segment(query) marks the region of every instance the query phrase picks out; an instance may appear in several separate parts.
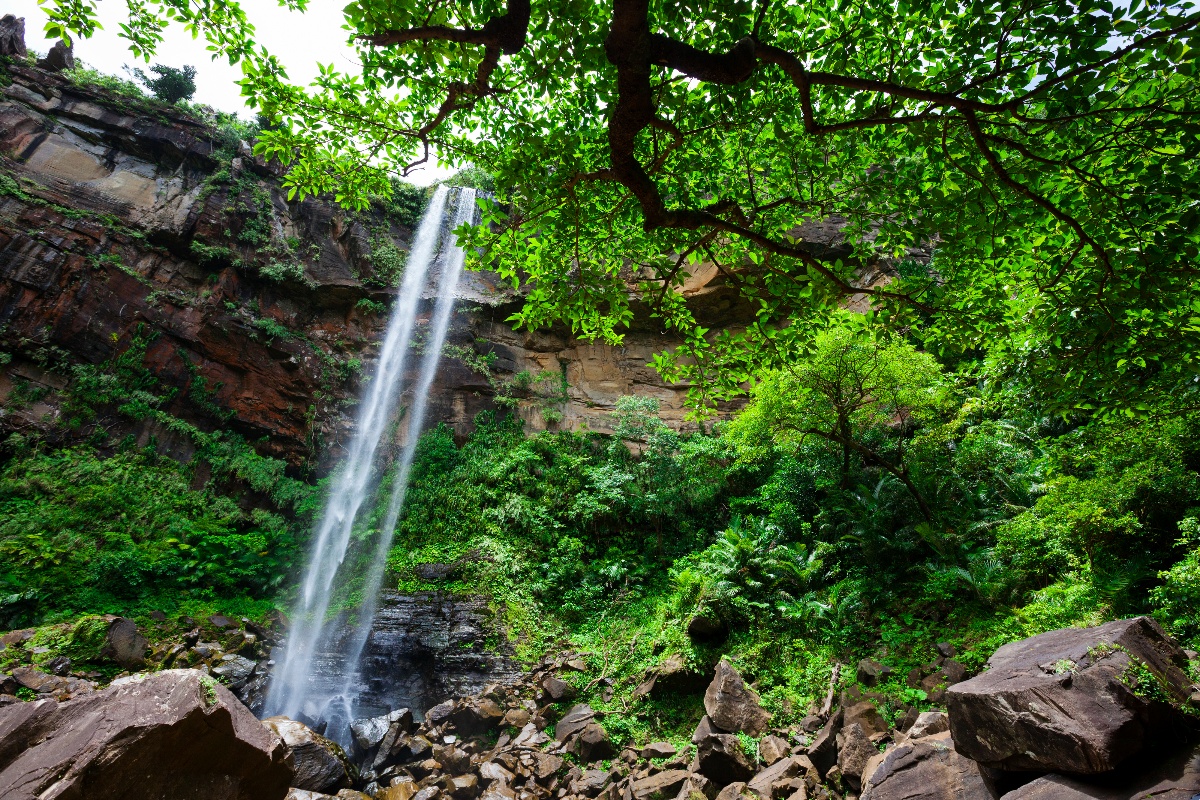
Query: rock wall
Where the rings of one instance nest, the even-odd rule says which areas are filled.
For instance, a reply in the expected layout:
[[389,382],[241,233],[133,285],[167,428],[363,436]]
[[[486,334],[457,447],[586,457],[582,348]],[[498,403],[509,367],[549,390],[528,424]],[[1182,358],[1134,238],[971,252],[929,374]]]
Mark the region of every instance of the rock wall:
[[[412,230],[380,208],[356,216],[320,199],[288,202],[275,167],[254,159],[245,144],[207,119],[142,98],[132,98],[9,58],[0,73],[0,326],[0,441],[15,431],[62,437],[63,391],[78,365],[102,365],[125,351],[136,337],[148,340],[146,363],[158,381],[176,390],[167,411],[204,428],[230,428],[300,470],[328,469],[348,440],[361,375],[367,373],[384,326],[391,292],[374,255],[389,242],[403,253]],[[499,390],[533,430],[551,426],[608,430],[610,413],[618,397],[635,393],[659,398],[666,421],[684,428],[684,387],[666,385],[647,364],[654,352],[672,343],[642,314],[621,348],[575,341],[565,331],[515,332],[504,321],[520,302],[493,274],[470,273],[464,281],[451,339],[458,352],[495,353],[489,376],[472,369],[460,358],[446,357],[434,393],[429,423],[448,422],[464,435],[478,412],[493,407]],[[726,291],[702,275],[687,289],[711,318],[731,325],[744,318]],[[188,445],[148,422],[125,431],[188,455]]]

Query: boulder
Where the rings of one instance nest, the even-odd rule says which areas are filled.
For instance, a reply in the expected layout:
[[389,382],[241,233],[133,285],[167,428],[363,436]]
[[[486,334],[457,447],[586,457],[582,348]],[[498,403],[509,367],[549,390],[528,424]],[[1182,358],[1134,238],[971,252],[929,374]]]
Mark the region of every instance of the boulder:
[[1170,754],[1158,763],[1150,766],[1140,763],[1137,769],[1123,769],[1103,775],[1087,777],[1079,776],[1046,775],[1038,778],[1002,796],[1006,800],[1141,800],[1148,798],[1159,800],[1190,800],[1200,794],[1200,747],[1193,746]]
[[572,707],[555,726],[555,739],[562,742],[572,735],[580,732],[595,719],[595,713],[588,704],[581,704]]
[[541,685],[547,699],[553,702],[559,702],[569,700],[576,696],[577,692],[574,687],[558,678],[554,676],[548,676],[543,680]]
[[584,763],[611,758],[616,751],[605,729],[597,722],[591,722],[580,731],[572,749]]
[[843,725],[848,726],[852,724],[858,724],[868,736],[889,731],[889,726],[877,709],[874,703],[868,700],[864,700],[846,708],[843,717]]
[[774,800],[775,796],[773,788],[781,782],[787,781],[796,776],[801,770],[802,761],[798,758],[785,758],[755,775],[747,784],[747,790],[761,800]]
[[38,60],[37,65],[40,69],[57,72],[75,68],[75,61],[73,53],[73,45],[58,41],[53,45],[44,58]]
[[329,793],[348,787],[348,774],[341,749],[331,741],[316,733],[303,723],[281,716],[267,718],[262,723],[281,738],[291,753],[295,772],[291,786],[311,791]]
[[755,737],[761,736],[770,723],[770,714],[762,708],[757,694],[746,686],[741,675],[723,660],[717,665],[714,677],[704,696],[704,705],[708,716],[716,726],[731,732],[743,732]]
[[949,718],[944,712],[930,711],[919,714],[913,724],[906,730],[910,740],[945,732],[949,730]]
[[1038,770],[1087,774],[1109,771],[1156,740],[1178,740],[1179,712],[1164,698],[1179,704],[1188,700],[1191,683],[1185,672],[1186,657],[1151,618],[1139,617],[1090,628],[1057,630],[1003,646],[992,656],[984,673],[950,688],[947,693],[950,730],[958,752],[986,766],[1004,770]]
[[460,735],[468,737],[491,730],[498,726],[504,717],[505,712],[495,701],[488,698],[473,698],[458,705],[451,714],[449,718],[455,729]]
[[697,745],[697,771],[718,785],[723,787],[731,783],[748,781],[755,773],[736,735],[732,734],[711,733],[703,738]]
[[854,789],[860,788],[863,774],[869,761],[879,752],[872,743],[858,722],[845,724],[837,735],[838,755],[838,766],[845,781]]
[[122,617],[111,617],[109,621],[104,643],[99,656],[113,661],[127,669],[134,669],[143,666],[149,644],[147,639],[142,635],[133,621]]
[[116,680],[107,688],[64,703],[47,700],[0,707],[0,796],[8,800],[79,797],[94,800],[279,800],[286,795],[293,773],[289,751],[279,737],[262,725],[228,690],[197,670],[169,670]]
[[674,797],[690,774],[685,770],[676,769],[663,771],[635,781],[631,784],[630,789],[635,800],[663,800]]
[[353,744],[359,753],[365,754],[380,744],[394,723],[400,723],[401,732],[407,733],[411,731],[413,724],[413,715],[409,709],[399,709],[388,714],[371,718],[355,720],[350,726]]
[[858,663],[856,673],[856,678],[862,686],[874,687],[882,680],[884,680],[893,673],[893,669],[878,662],[871,659],[863,659]]
[[691,740],[693,744],[698,744],[710,735],[730,732],[721,729],[712,722],[711,718],[705,715],[701,720],[692,736]]
[[27,53],[24,36],[25,21],[23,17],[17,17],[12,14],[6,14],[0,20],[0,56],[14,56],[25,59]]
[[642,748],[640,756],[644,759],[658,759],[669,758],[677,754],[677,750],[673,745],[668,742],[655,742],[649,744]]
[[211,668],[211,674],[220,679],[234,691],[242,689],[254,674],[256,667],[256,663],[242,656],[233,654],[228,654],[223,656],[219,662]]
[[774,764],[785,757],[790,753],[791,749],[786,740],[774,735],[769,735],[762,738],[758,744],[758,750],[760,758],[769,766]]
[[716,796],[715,800],[758,800],[754,796],[749,793],[746,787],[746,783],[741,781],[728,784],[722,788]]
[[843,718],[842,712],[839,708],[829,719],[817,734],[813,741],[808,748],[808,755],[822,777],[837,763],[837,742],[836,737],[842,726]]
[[718,792],[717,785],[701,774],[689,772],[677,795],[675,800],[713,800]]
[[863,788],[860,800],[994,800],[996,795],[976,763],[958,754],[948,733],[940,733],[896,746],[871,759],[864,771]]
[[455,707],[453,700],[447,700],[432,707],[425,712],[425,720],[432,726],[439,725],[448,720]]

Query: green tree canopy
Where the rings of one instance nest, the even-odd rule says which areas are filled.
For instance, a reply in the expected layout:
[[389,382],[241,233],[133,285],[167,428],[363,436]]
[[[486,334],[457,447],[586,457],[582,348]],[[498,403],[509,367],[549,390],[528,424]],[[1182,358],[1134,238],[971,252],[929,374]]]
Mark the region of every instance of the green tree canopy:
[[[151,4],[131,1],[124,31],[140,54],[152,52],[169,17],[208,37],[216,53],[244,63],[247,100],[280,126],[261,135],[258,151],[290,165],[288,181],[297,196],[327,191],[353,207],[387,191],[389,171],[404,174],[435,156],[494,175],[495,195],[473,236],[483,263],[529,289],[516,321],[531,327],[566,320],[579,335],[617,341],[635,300],[645,302],[685,343],[657,361],[666,376],[695,380],[694,401],[702,407],[738,393],[757,370],[790,362],[811,336],[812,326],[849,297],[868,300],[883,320],[949,357],[997,349],[1061,408],[1128,408],[1131,394],[1179,392],[1195,375],[1200,313],[1195,287],[1200,236],[1196,33],[1200,15],[1192,2],[869,0],[774,0],[668,3],[645,0],[450,0],[429,4],[355,0],[344,11],[364,68],[352,76],[327,67],[308,89],[290,85],[281,64],[253,43],[253,28],[230,0]],[[699,324],[676,289],[702,261],[758,309],[745,329],[716,335]],[[94,0],[49,0],[51,34],[91,32]],[[833,238],[815,235],[820,220],[839,231]]]

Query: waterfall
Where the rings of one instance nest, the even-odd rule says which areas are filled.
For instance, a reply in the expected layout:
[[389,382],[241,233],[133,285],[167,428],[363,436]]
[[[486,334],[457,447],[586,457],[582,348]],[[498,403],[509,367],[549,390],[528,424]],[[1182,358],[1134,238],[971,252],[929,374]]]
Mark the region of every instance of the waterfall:
[[[315,659],[320,649],[334,647],[326,622],[335,576],[347,553],[355,521],[367,500],[375,500],[380,475],[375,456],[395,417],[406,363],[430,266],[436,257],[449,191],[439,185],[417,228],[378,362],[361,401],[354,438],[338,472],[318,526],[281,663],[275,668],[267,700],[268,713],[319,719],[329,724],[325,734],[336,741],[346,740],[357,696],[358,663],[370,629],[389,551],[407,488],[407,482],[448,328],[465,254],[451,239],[445,248],[437,296],[417,380],[407,414],[407,435],[395,466],[387,510],[363,587],[363,604],[352,632],[337,646],[341,676],[339,691],[318,693],[313,689]],[[473,220],[476,190],[464,188],[460,191],[452,229]]]

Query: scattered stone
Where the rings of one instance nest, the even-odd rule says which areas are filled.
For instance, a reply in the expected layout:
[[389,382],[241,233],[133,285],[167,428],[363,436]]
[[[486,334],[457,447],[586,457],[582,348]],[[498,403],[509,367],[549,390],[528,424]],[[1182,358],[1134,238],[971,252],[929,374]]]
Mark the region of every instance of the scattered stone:
[[641,751],[641,757],[645,759],[658,759],[669,758],[678,752],[674,745],[667,742],[654,742],[643,747]]
[[146,653],[149,645],[148,640],[141,634],[133,620],[121,617],[112,617],[109,621],[105,642],[100,651],[100,656],[113,661],[127,669],[134,669],[142,666],[145,662]]
[[934,711],[920,713],[907,732],[910,739],[915,739],[945,732],[949,730],[949,719],[946,713]]
[[744,732],[751,736],[758,737],[765,731],[770,721],[770,714],[762,708],[757,694],[746,686],[741,676],[723,659],[717,666],[714,677],[705,694],[704,703],[707,714],[715,725],[731,732]]
[[889,727],[872,702],[868,700],[864,700],[845,709],[843,720],[843,725],[848,726],[852,724],[859,724],[868,737],[872,735],[887,732]]
[[507,726],[518,728],[522,728],[530,722],[531,716],[529,710],[518,708],[508,710],[503,719],[503,724]]
[[60,655],[50,659],[43,664],[44,668],[52,674],[61,677],[69,674],[71,667],[71,661],[68,657]]
[[840,708],[823,726],[808,748],[807,754],[823,778],[837,762],[837,746],[836,737],[842,726],[843,720],[843,715]]
[[1187,658],[1151,618],[1139,617],[1090,628],[1057,630],[1003,646],[990,658],[985,673],[950,688],[947,694],[950,730],[958,752],[991,768],[1009,770],[1048,770],[1087,774],[1109,771],[1157,739],[1168,741],[1178,736],[1178,712],[1168,704],[1141,696],[1129,687],[1137,681],[1129,673],[1143,669],[1153,674],[1170,698],[1185,702],[1192,688],[1184,669]]
[[763,762],[769,766],[774,764],[785,757],[790,753],[791,749],[786,740],[774,735],[768,735],[760,740],[758,744],[758,753]]
[[413,715],[409,709],[399,709],[388,714],[366,719],[355,720],[350,726],[353,743],[360,753],[365,754],[380,744],[394,723],[400,723],[400,729],[405,733],[411,732],[413,722]]
[[635,800],[664,800],[675,796],[688,776],[688,772],[684,770],[667,770],[633,782],[631,786],[631,791]]
[[868,762],[879,753],[859,723],[848,721],[837,735],[838,757],[837,765],[844,779],[851,788],[858,790],[861,786],[861,781]]
[[521,731],[511,744],[518,746],[531,748],[538,747],[550,741],[550,738],[540,731],[539,731],[534,723],[529,722]]
[[945,642],[938,642],[935,646],[939,654],[944,658],[951,658],[955,656],[957,652],[955,647],[951,643]]
[[957,753],[948,731],[899,745],[871,759],[865,770],[864,787],[860,800],[992,800],[996,796],[976,763]]
[[775,796],[775,785],[792,779],[801,769],[801,763],[800,759],[785,758],[757,774],[747,783],[747,790],[761,800],[772,800]]
[[434,726],[439,725],[448,720],[450,715],[454,709],[454,702],[449,700],[438,704],[426,711],[425,715],[425,719],[430,725]]
[[595,714],[589,705],[584,704],[573,706],[555,726],[555,739],[562,742],[572,735],[580,732],[595,719]]
[[[514,779],[514,774],[503,766],[493,761],[489,761],[480,765],[479,770],[480,777],[488,781],[502,781],[506,783],[511,783]],[[600,773],[606,775],[608,773]]]
[[617,753],[606,731],[599,723],[591,722],[580,732],[572,750],[579,756],[581,760],[588,763],[599,760],[610,758]]
[[208,623],[214,627],[220,629],[224,629],[232,627],[234,624],[231,619],[224,615],[219,614],[215,614],[208,617]]
[[223,656],[219,663],[210,670],[213,675],[224,679],[231,689],[236,690],[242,688],[253,675],[256,668],[256,663],[240,655],[228,654]]
[[697,771],[718,785],[723,787],[731,783],[749,781],[754,772],[738,738],[733,734],[712,733],[703,738],[697,745]]
[[0,773],[0,797],[15,800],[38,797],[124,798],[140,800],[183,796],[184,787],[191,797],[203,785],[206,800],[265,800],[284,797],[291,782],[292,770],[285,744],[262,724],[226,689],[196,670],[171,670],[116,680],[106,689],[63,703],[48,700],[0,707],[0,751],[7,755]]
[[297,788],[326,793],[347,787],[348,776],[344,757],[337,745],[312,730],[302,723],[282,716],[267,718],[262,724],[275,733],[288,748],[292,756],[295,773],[291,786]]
[[746,789],[746,783],[741,781],[728,784],[716,795],[716,800],[738,800],[742,798],[754,797],[748,793]]
[[505,716],[504,710],[493,700],[485,697],[468,700],[458,705],[448,718],[458,733],[464,736],[471,736],[491,730],[498,726]]
[[893,669],[878,662],[871,659],[863,659],[858,664],[856,673],[856,677],[859,683],[865,686],[871,687],[876,686],[879,682],[892,674]]
[[542,687],[548,699],[554,702],[559,702],[569,700],[576,696],[577,693],[574,687],[558,678],[553,676],[549,676],[542,681]]

